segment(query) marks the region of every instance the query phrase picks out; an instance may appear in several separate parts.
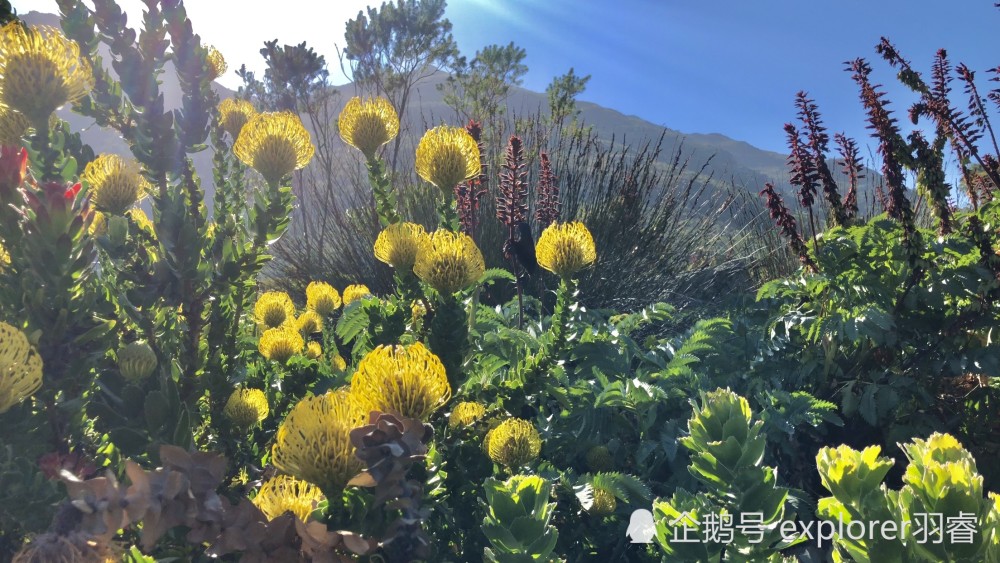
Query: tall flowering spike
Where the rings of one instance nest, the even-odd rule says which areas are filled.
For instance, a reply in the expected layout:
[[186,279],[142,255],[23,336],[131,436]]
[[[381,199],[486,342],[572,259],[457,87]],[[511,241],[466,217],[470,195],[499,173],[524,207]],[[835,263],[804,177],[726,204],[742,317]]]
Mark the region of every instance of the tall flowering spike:
[[209,73],[210,78],[214,80],[224,75],[228,67],[224,57],[221,52],[213,46],[208,49],[206,56],[206,63]]
[[497,196],[497,218],[506,225],[512,228],[517,224],[526,222],[528,208],[527,203],[527,192],[526,173],[523,160],[523,145],[520,137],[512,136],[509,140],[504,163],[501,170],[499,192]]
[[577,222],[555,223],[545,229],[540,236],[536,248],[537,261],[540,266],[564,278],[571,276],[594,263],[597,258],[596,247],[592,235],[583,223]]
[[258,343],[258,349],[265,358],[281,363],[285,363],[294,355],[302,352],[305,345],[305,341],[297,329],[287,325],[265,330]]
[[790,184],[799,187],[799,196],[800,202],[804,207],[809,208],[814,204],[817,191],[816,186],[816,172],[806,147],[802,144],[800,134],[793,124],[787,122],[784,127],[788,140],[790,154],[787,160],[791,171]]
[[142,341],[130,343],[120,349],[117,354],[117,362],[121,375],[127,380],[134,383],[142,381],[152,375],[158,365],[158,360],[155,352],[149,344]]
[[245,429],[255,425],[266,419],[270,412],[266,396],[262,390],[241,387],[233,391],[226,403],[222,413],[238,427]]
[[353,302],[371,295],[370,289],[365,284],[353,284],[346,286],[343,292],[343,302],[345,306]]
[[849,187],[844,199],[843,204],[846,216],[850,219],[856,217],[858,213],[858,196],[857,198],[859,180],[864,177],[860,154],[857,143],[854,139],[848,137],[842,133],[836,133],[835,138],[841,160],[841,170],[848,178]]
[[27,398],[36,392],[42,384],[43,366],[41,358],[22,331],[8,324],[0,322],[0,414],[4,413],[13,406]]
[[0,89],[0,101],[5,105],[22,113],[37,128],[47,126],[49,117],[55,110],[67,103],[73,102],[90,92],[94,84],[93,76],[89,64],[81,58],[78,45],[67,38],[58,29],[42,26],[31,29],[23,27],[17,22],[10,22],[0,30],[0,75],[2,82]]
[[313,281],[306,287],[307,308],[315,312],[324,317],[329,316],[341,306],[342,301],[339,292],[328,283]]
[[540,176],[537,189],[538,197],[538,203],[536,211],[536,219],[542,229],[559,220],[561,202],[559,196],[558,179],[554,174],[551,167],[551,162],[547,153],[543,151],[540,156]]
[[315,150],[308,132],[297,115],[287,112],[265,112],[252,117],[241,130],[233,147],[233,152],[239,159],[259,172],[270,186],[275,186],[287,175],[306,166],[311,159]]
[[377,150],[398,135],[400,126],[400,120],[393,106],[384,97],[367,98],[363,100],[359,97],[353,97],[345,106],[339,115],[338,124],[340,135],[344,142],[360,150],[368,160],[373,159]]
[[289,512],[293,514],[302,522],[308,521],[310,515],[319,503],[325,498],[320,489],[316,486],[288,475],[277,475],[264,483],[252,501],[261,511],[269,521]]
[[828,149],[829,137],[822,122],[817,106],[813,100],[809,99],[804,91],[799,91],[796,97],[796,105],[799,109],[798,114],[800,119],[805,127],[806,136],[812,159],[812,168],[815,172],[816,179],[823,188],[825,198],[832,212],[833,221],[837,225],[845,225],[847,218],[836,182],[826,160],[826,153]]
[[350,430],[365,424],[366,416],[347,388],[300,400],[291,410],[277,431],[272,449],[272,463],[281,471],[319,486],[325,490],[333,490],[341,488],[364,468],[354,454],[355,449],[350,440]]
[[481,168],[479,149],[477,143],[465,129],[457,127],[440,126],[427,131],[419,142],[416,152],[416,170],[421,177],[447,193],[451,193],[455,186],[468,179],[479,175]]
[[222,101],[218,106],[219,118],[219,122],[223,128],[234,140],[238,138],[243,127],[258,113],[251,103],[240,99],[230,98]]
[[485,273],[485,264],[482,254],[471,237],[463,233],[455,233],[445,230],[438,230],[423,240],[414,265],[414,273],[422,280],[443,295],[449,295],[473,285]]
[[113,154],[101,154],[87,165],[80,179],[90,185],[91,202],[96,210],[115,215],[123,215],[139,201],[151,192],[151,186],[141,174],[138,162]]
[[480,155],[480,172],[478,176],[467,181],[459,184],[454,189],[458,214],[462,231],[472,236],[478,224],[478,213],[481,199],[489,192],[486,187],[487,177],[487,165],[481,139],[482,130],[481,123],[471,120],[464,128],[476,142]]
[[22,138],[31,125],[27,117],[19,112],[0,104],[0,145],[9,146],[18,146],[22,143]]
[[536,428],[529,421],[516,418],[511,418],[502,422],[488,434],[488,442],[486,446],[489,457],[496,463],[512,469],[522,466],[536,459],[541,451],[541,438]]
[[254,313],[257,323],[262,326],[268,328],[275,328],[294,321],[295,317],[295,306],[288,293],[272,291],[261,294],[254,306]]
[[399,271],[406,272],[412,270],[419,250],[428,236],[423,226],[412,223],[397,223],[388,226],[381,231],[376,240],[374,247],[374,254],[378,260],[391,266]]
[[766,207],[769,211],[772,218],[781,232],[789,241],[790,245],[802,263],[810,269],[816,271],[816,265],[808,253],[807,247],[798,229],[797,224],[789,209],[785,205],[780,195],[775,190],[773,184],[767,182],[764,189],[758,194],[766,198]]
[[393,412],[409,418],[418,418],[425,421],[451,398],[451,389],[443,363],[421,343],[417,342],[409,346],[380,346],[371,351],[360,361],[351,382],[351,394],[365,411]]

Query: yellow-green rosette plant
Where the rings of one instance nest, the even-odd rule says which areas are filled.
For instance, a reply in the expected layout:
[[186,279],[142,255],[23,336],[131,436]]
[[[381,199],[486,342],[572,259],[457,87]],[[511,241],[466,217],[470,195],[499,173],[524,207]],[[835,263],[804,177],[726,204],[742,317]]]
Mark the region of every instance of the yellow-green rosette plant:
[[93,88],[94,80],[89,64],[81,58],[77,43],[67,38],[57,29],[44,26],[28,28],[15,21],[0,28],[0,75],[2,82],[0,89],[0,102],[24,115],[36,129],[47,131],[51,114],[60,107],[83,97]]
[[413,223],[405,222],[390,225],[386,227],[379,233],[374,246],[375,257],[380,261],[391,266],[398,272],[406,273],[413,269],[419,251],[425,243],[428,236],[423,226]]
[[319,487],[307,482],[288,475],[277,475],[264,483],[252,501],[270,521],[286,513],[290,512],[303,522],[308,521],[311,514],[318,504],[325,498]]
[[444,366],[438,357],[431,353],[422,343],[418,342],[408,346],[378,346],[361,360],[351,381],[351,391],[357,402],[366,412],[375,411],[396,413],[409,418],[417,418],[425,421],[451,398],[451,389]]
[[573,276],[578,272],[594,263],[597,259],[596,248],[593,237],[584,224],[579,222],[555,223],[543,230],[536,245],[536,256],[539,265],[564,279]]
[[233,152],[240,160],[260,173],[271,188],[276,187],[287,175],[306,166],[311,159],[315,150],[308,132],[297,115],[287,112],[265,112],[254,116],[242,127],[233,147]]
[[243,128],[251,119],[255,117],[258,113],[251,103],[244,100],[232,98],[228,98],[220,102],[218,107],[219,121],[222,127],[234,140],[238,138]]
[[542,442],[538,431],[529,421],[517,418],[510,418],[503,421],[489,433],[486,448],[489,456],[494,462],[507,468],[513,470],[534,461],[540,453]]
[[227,401],[223,411],[224,415],[238,427],[244,429],[249,428],[265,420],[271,411],[266,396],[262,390],[242,387],[233,391]]
[[43,368],[42,360],[23,332],[6,323],[0,322],[0,415],[15,405],[34,394],[41,386],[42,382]]
[[414,266],[414,271],[419,278],[444,296],[449,296],[474,284],[481,278],[485,271],[485,263],[482,254],[471,237],[463,233],[457,233],[439,229],[422,240]]
[[155,352],[149,344],[142,341],[130,343],[120,349],[117,354],[117,362],[121,375],[127,380],[134,383],[142,381],[152,375],[158,365],[158,360]]
[[306,342],[298,330],[290,326],[282,326],[265,330],[258,343],[259,352],[266,358],[284,364],[294,355],[302,352]]
[[489,477],[484,484],[484,494],[486,501],[486,514],[481,528],[491,545],[484,549],[484,561],[491,562],[516,561],[561,561],[554,552],[558,539],[558,530],[550,523],[556,508],[556,502],[550,502],[552,484],[541,477],[532,475],[514,475],[503,483]]
[[381,146],[387,143],[398,135],[400,126],[399,118],[394,108],[385,98],[379,97],[363,99],[359,97],[353,97],[345,106],[339,116],[338,123],[339,133],[344,142],[360,150],[369,161],[375,158],[376,152]]
[[287,293],[272,291],[261,294],[254,306],[254,316],[259,326],[266,329],[279,327],[294,322],[295,318],[295,306],[291,298]]
[[151,186],[141,174],[138,162],[113,154],[102,154],[89,163],[81,176],[81,180],[88,184],[91,200],[96,210],[116,216],[122,216],[151,191]]
[[324,492],[337,491],[363,469],[361,462],[354,455],[355,449],[350,440],[350,430],[365,424],[365,414],[347,388],[301,399],[291,410],[279,428],[272,449],[272,462],[278,469],[295,477],[319,486]]
[[334,313],[341,305],[342,301],[339,292],[328,283],[314,281],[309,283],[306,289],[307,309],[314,311],[322,317],[327,317]]
[[351,284],[346,287],[343,292],[343,303],[345,306],[371,295],[370,289],[365,284]]

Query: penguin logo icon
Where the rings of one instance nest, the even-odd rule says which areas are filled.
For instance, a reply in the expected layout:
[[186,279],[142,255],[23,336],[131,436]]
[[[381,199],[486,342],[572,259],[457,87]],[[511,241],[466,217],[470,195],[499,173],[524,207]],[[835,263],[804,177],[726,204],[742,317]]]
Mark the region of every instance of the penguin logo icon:
[[627,537],[631,538],[631,543],[647,544],[652,543],[652,539],[655,534],[655,528],[654,519],[651,511],[644,509],[637,509],[632,513],[629,525],[626,532]]

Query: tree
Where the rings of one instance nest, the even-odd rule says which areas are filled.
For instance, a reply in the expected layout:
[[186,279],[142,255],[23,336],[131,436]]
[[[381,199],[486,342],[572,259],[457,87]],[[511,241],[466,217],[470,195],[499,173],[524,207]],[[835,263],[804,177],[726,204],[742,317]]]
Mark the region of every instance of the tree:
[[489,45],[478,51],[469,65],[456,68],[454,76],[450,77],[447,84],[443,84],[438,87],[447,90],[443,101],[458,113],[462,120],[474,119],[486,122],[491,122],[505,112],[504,103],[512,86],[519,86],[529,68],[522,63],[526,56],[525,50],[512,42],[505,46]]
[[[360,93],[386,96],[401,118],[404,131],[407,123],[405,114],[414,87],[431,76],[438,70],[448,70],[465,63],[451,34],[452,24],[444,15],[446,0],[398,0],[394,3],[385,1],[379,9],[368,7],[367,12],[359,11],[357,18],[347,21],[345,35],[346,46],[342,49],[341,64],[348,63],[356,87]],[[405,135],[401,134],[395,138],[389,166],[395,170],[401,141]]]
[[300,107],[313,97],[315,93],[330,89],[325,58],[303,42],[295,46],[285,45],[279,49],[276,40],[266,41],[260,52],[267,64],[263,81],[259,81],[243,65],[237,74],[245,81],[240,93],[266,110],[285,110],[297,112],[306,108]]
[[590,74],[582,77],[575,74],[572,66],[567,73],[554,79],[546,89],[549,102],[550,118],[554,128],[561,128],[566,118],[575,116],[579,113],[576,107],[576,99],[585,89],[591,77]]

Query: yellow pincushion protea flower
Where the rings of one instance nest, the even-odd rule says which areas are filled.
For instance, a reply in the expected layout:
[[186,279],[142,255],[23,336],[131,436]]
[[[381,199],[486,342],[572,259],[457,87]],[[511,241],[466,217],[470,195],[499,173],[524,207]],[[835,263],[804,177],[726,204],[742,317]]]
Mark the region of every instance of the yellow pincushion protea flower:
[[266,396],[262,390],[247,388],[237,388],[229,397],[223,411],[224,415],[240,428],[248,428],[265,420],[269,414],[269,406]]
[[350,440],[350,431],[366,423],[366,415],[347,388],[300,400],[289,413],[279,428],[276,434],[271,456],[272,462],[278,469],[295,477],[317,485],[326,490],[341,488],[362,470],[362,464],[354,455],[355,449]]
[[322,332],[323,328],[323,319],[316,311],[307,311],[301,314],[296,321],[297,329],[304,334],[312,334]]
[[288,512],[293,513],[301,522],[306,522],[318,503],[325,499],[320,489],[313,484],[300,480],[288,475],[278,475],[264,483],[252,501],[270,521]]
[[289,295],[284,292],[271,291],[261,294],[254,306],[254,315],[258,324],[266,328],[276,328],[295,321],[295,307]]
[[24,115],[37,128],[47,126],[49,117],[55,110],[67,103],[73,102],[84,96],[93,88],[94,82],[90,66],[85,60],[81,59],[78,45],[55,28],[43,26],[30,29],[23,27],[17,22],[10,22],[0,30],[0,77],[4,77],[0,86],[0,102]]
[[311,341],[307,343],[305,354],[308,358],[313,359],[318,359],[322,357],[322,348],[319,342]]
[[336,351],[331,355],[330,360],[331,366],[338,371],[345,371],[347,367],[346,360]]
[[353,97],[345,106],[339,115],[338,124],[341,138],[348,144],[358,149],[370,160],[374,157],[376,151],[380,147],[394,138],[398,135],[400,124],[399,118],[394,108],[385,98],[379,97],[362,100],[360,97]]
[[222,76],[228,68],[228,66],[222,53],[213,46],[210,46],[206,57],[206,61],[210,78],[214,80]]
[[613,513],[617,506],[617,500],[613,493],[603,488],[593,487],[593,502],[587,512],[593,515],[604,515]]
[[395,412],[406,417],[427,420],[431,414],[446,403],[452,394],[443,363],[421,343],[417,342],[409,346],[379,346],[367,354],[359,363],[351,382],[351,392],[365,411]]
[[494,462],[509,468],[514,468],[522,466],[536,459],[541,451],[541,438],[536,428],[528,421],[516,418],[511,418],[502,422],[488,434],[487,449],[489,456]]
[[43,367],[42,360],[23,332],[6,323],[0,322],[0,415],[15,405],[35,393],[40,387],[42,383]]
[[158,364],[157,356],[151,346],[145,342],[140,341],[129,343],[117,352],[117,362],[121,375],[130,382],[139,382],[148,377],[154,372]]
[[258,346],[260,352],[266,359],[284,363],[294,355],[302,352],[305,342],[299,331],[288,326],[283,326],[275,328],[267,329],[260,338]]
[[233,152],[239,159],[259,172],[270,186],[275,186],[287,175],[306,166],[311,159],[315,150],[309,133],[302,124],[300,118],[293,113],[287,112],[265,112],[252,117],[241,130],[233,147]]
[[6,266],[10,265],[11,261],[11,257],[1,242],[0,244],[0,273],[4,270]]
[[405,222],[390,225],[383,229],[377,237],[374,247],[375,257],[380,261],[387,264],[400,271],[410,271],[415,263],[417,254],[424,241],[428,236],[423,226],[413,223]]
[[22,142],[22,138],[31,125],[27,117],[20,113],[0,104],[0,145],[17,146]]
[[306,289],[307,309],[315,312],[324,317],[329,316],[341,306],[341,297],[338,291],[329,284],[324,282],[313,281],[309,283]]
[[468,179],[479,175],[481,171],[480,155],[478,145],[471,135],[462,127],[439,126],[427,131],[420,141],[416,150],[416,170],[420,177],[450,194],[455,186]]
[[470,426],[482,419],[485,415],[486,409],[482,404],[475,402],[460,402],[453,409],[449,417],[449,427],[453,429],[462,428]]
[[485,272],[485,264],[482,254],[471,237],[463,233],[455,233],[444,230],[437,230],[423,240],[414,265],[414,272],[421,280],[430,285],[441,294],[449,295],[473,285]]
[[231,98],[221,101],[218,107],[219,120],[222,127],[233,139],[237,139],[244,126],[258,113],[251,103],[245,100]]
[[343,302],[345,306],[353,302],[371,295],[371,292],[367,286],[363,284],[353,284],[346,287],[343,292]]
[[151,191],[151,186],[141,174],[138,162],[113,154],[102,154],[89,163],[81,176],[81,180],[89,185],[91,200],[95,209],[113,215],[122,215],[131,208]]
[[542,231],[536,246],[536,257],[540,266],[562,277],[568,277],[589,266],[595,262],[597,258],[595,243],[589,230],[580,222],[554,223]]

